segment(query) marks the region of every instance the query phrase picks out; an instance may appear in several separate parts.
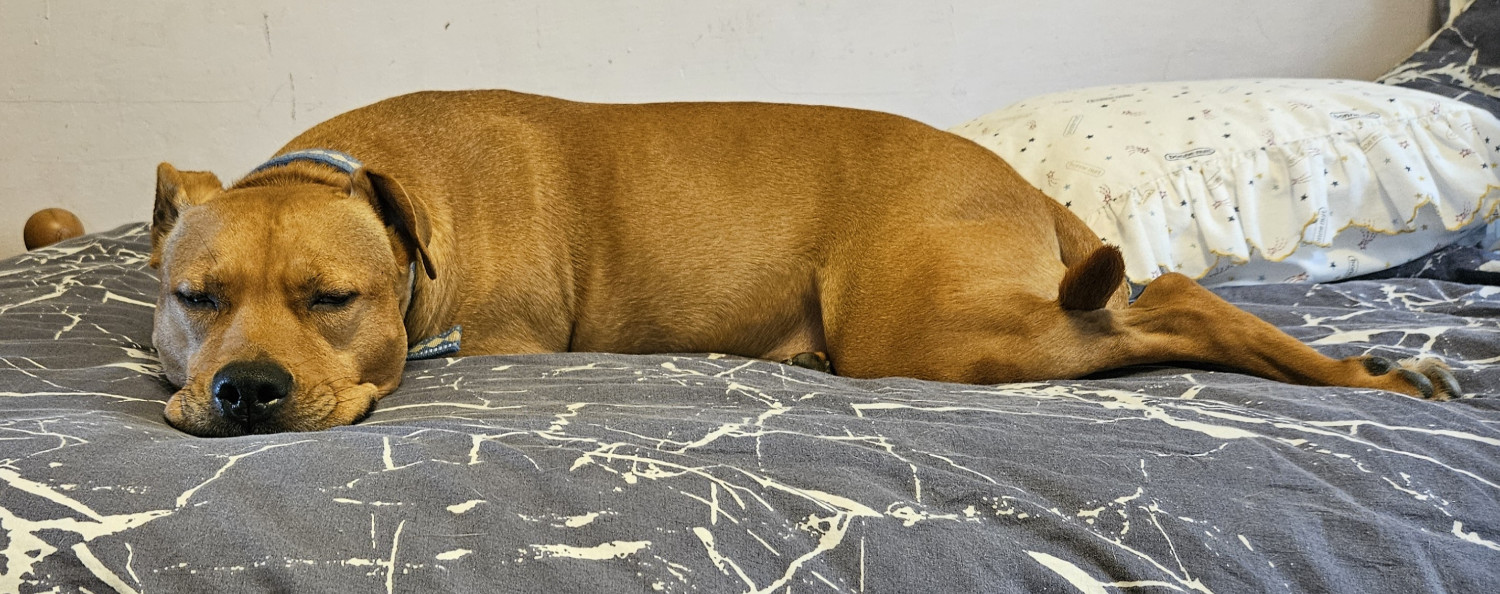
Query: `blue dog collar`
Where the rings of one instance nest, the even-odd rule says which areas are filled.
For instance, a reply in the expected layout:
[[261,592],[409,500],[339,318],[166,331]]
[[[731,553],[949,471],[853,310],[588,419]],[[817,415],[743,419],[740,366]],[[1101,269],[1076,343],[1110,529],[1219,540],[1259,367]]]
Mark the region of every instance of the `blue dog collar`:
[[418,344],[411,347],[406,358],[408,361],[417,360],[431,359],[459,352],[462,332],[461,326],[456,326],[436,336],[427,339]]
[[250,172],[253,174],[261,171],[299,161],[307,161],[320,163],[332,166],[352,175],[358,169],[363,166],[362,162],[347,154],[337,151],[325,149],[310,149],[290,152],[274,157]]

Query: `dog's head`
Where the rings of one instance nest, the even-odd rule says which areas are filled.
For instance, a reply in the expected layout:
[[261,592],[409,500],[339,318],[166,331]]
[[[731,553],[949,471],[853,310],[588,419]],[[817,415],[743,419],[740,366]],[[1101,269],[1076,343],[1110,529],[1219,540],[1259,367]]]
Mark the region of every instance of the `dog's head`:
[[343,185],[295,181],[224,189],[212,173],[179,171],[164,162],[159,168],[153,219],[151,264],[162,277],[152,336],[167,379],[180,388],[166,404],[165,418],[177,428],[196,435],[219,436],[322,429],[357,422],[373,408],[375,400],[399,386],[408,342],[403,322],[417,268],[436,278],[426,247],[429,232],[423,208],[393,180],[365,169],[356,170]]

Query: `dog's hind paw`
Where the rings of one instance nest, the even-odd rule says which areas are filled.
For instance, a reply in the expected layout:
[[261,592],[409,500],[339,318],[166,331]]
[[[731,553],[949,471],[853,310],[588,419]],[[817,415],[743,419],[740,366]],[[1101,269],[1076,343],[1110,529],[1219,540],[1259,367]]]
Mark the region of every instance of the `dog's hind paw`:
[[1429,358],[1420,359],[1412,358],[1394,361],[1384,357],[1372,355],[1360,358],[1365,370],[1374,376],[1382,376],[1394,372],[1403,380],[1418,391],[1423,399],[1442,401],[1463,397],[1463,393],[1456,379],[1447,365],[1437,359]]
[[1424,397],[1431,400],[1444,401],[1456,398],[1462,398],[1464,394],[1448,366],[1439,360],[1430,358],[1418,359],[1413,358],[1399,361],[1402,372],[1419,374],[1428,381],[1429,389],[1423,391]]
[[782,364],[800,367],[826,373],[833,373],[831,363],[823,352],[803,352],[781,362]]

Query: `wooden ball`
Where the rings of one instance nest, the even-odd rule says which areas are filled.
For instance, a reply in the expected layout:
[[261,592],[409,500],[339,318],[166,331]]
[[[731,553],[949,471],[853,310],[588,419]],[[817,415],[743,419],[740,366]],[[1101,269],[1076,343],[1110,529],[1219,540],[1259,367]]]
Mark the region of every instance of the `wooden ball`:
[[30,250],[50,245],[63,240],[81,236],[84,232],[84,227],[78,217],[69,211],[58,208],[49,208],[37,212],[28,219],[25,225],[23,234],[25,247]]

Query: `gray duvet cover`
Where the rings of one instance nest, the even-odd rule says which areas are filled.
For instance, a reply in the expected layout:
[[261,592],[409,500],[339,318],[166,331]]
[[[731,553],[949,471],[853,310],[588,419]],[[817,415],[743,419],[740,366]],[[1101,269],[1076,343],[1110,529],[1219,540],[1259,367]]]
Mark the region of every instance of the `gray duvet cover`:
[[149,335],[156,287],[143,226],[134,225],[0,261],[0,592],[368,591],[373,592],[1047,592],[1495,591],[1500,568],[1500,286],[1411,278],[1228,289],[1220,293],[1330,355],[1435,356],[1449,362],[1471,398],[1438,404],[1377,391],[1287,385],[1231,373],[1155,366],[1076,381],[977,386],[894,379],[863,382],[737,357],[582,354],[458,357],[409,363],[404,383],[365,423],[323,432],[203,440],[176,432],[160,418],[170,388],[160,378]]

